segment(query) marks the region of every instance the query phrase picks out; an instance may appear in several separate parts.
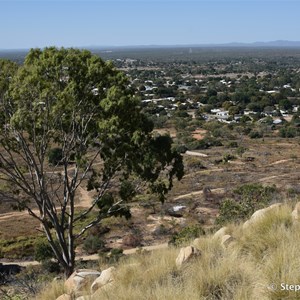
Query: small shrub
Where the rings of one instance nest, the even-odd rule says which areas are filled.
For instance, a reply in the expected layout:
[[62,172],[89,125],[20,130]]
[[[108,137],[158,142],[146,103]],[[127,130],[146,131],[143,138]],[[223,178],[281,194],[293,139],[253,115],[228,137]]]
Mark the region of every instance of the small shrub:
[[248,216],[248,212],[246,208],[243,204],[239,203],[234,199],[225,199],[222,203],[220,207],[220,210],[219,215],[216,220],[216,224],[221,225],[226,224],[224,223],[236,222],[244,219]]
[[207,169],[205,168],[207,167],[205,167],[200,159],[196,157],[191,157],[187,160],[186,164],[188,169],[189,168],[193,170]]
[[154,230],[153,235],[156,236],[165,235],[169,233],[169,230],[162,224],[161,224]]
[[251,131],[249,135],[249,136],[251,139],[262,138],[263,136],[261,132],[257,131]]
[[49,164],[53,165],[53,166],[57,165],[61,162],[63,154],[62,149],[60,148],[52,148],[54,149],[50,149],[48,154],[48,158]]
[[279,133],[280,137],[287,138],[293,138],[297,136],[297,132],[296,128],[290,126],[287,126],[280,128]]
[[244,126],[246,127],[243,127],[241,132],[246,135],[249,135],[252,130],[253,129],[249,126]]
[[236,150],[237,156],[238,154],[241,158],[242,156],[247,150],[248,149],[242,146],[239,146]]
[[105,248],[105,244],[103,240],[102,240],[97,236],[88,236],[84,241],[83,245],[83,249],[89,254],[93,254],[96,253],[104,248]]
[[248,184],[240,186],[233,191],[233,198],[224,200],[221,204],[220,209],[219,215],[216,220],[216,224],[222,225],[226,223],[233,222],[238,222],[243,220],[251,216],[255,211],[264,207],[268,205],[272,199],[272,197],[276,191],[275,186],[269,186],[265,187],[260,184]]
[[43,269],[50,273],[59,273],[61,271],[59,263],[57,261],[53,261],[49,259],[42,261],[42,265]]
[[223,145],[220,139],[213,137],[205,137],[204,139],[200,140],[196,140],[191,142],[186,145],[189,151],[190,150],[200,150],[207,149],[211,147],[217,146],[221,146]]
[[35,243],[34,250],[34,256],[36,261],[42,262],[48,260],[49,260],[55,257],[52,249],[50,245],[46,239],[40,239]]
[[113,248],[110,253],[98,252],[101,263],[112,264],[117,262],[124,256],[122,248]]
[[223,156],[223,162],[228,162],[228,161],[236,159],[236,157],[234,155],[227,153],[226,152]]
[[172,235],[170,241],[169,239],[169,244],[172,245],[179,246],[191,240],[200,236],[205,235],[205,231],[204,230],[201,226],[197,225],[192,225],[194,226],[190,226],[186,227],[179,232]]
[[185,145],[177,145],[174,147],[177,152],[181,153],[185,153],[188,149]]
[[238,143],[236,141],[232,141],[228,143],[227,147],[230,148],[238,148]]
[[131,248],[139,246],[141,243],[141,238],[139,234],[138,233],[134,234],[130,233],[126,235],[125,235],[122,240],[122,244],[127,247],[131,247]]

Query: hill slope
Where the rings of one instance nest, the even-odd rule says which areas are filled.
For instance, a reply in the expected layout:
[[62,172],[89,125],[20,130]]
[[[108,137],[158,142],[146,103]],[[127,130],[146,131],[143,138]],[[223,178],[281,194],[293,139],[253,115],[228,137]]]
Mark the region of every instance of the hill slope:
[[[171,247],[167,249],[144,253],[127,258],[116,266],[116,272],[113,285],[99,289],[93,297],[79,298],[83,299],[178,299],[182,300],[201,299],[238,299],[242,300],[249,299],[300,299],[300,258],[299,254],[300,242],[300,224],[291,213],[293,208],[291,204],[274,205],[269,208],[256,212],[246,224],[235,225],[231,224],[221,230],[217,234],[199,238],[192,242],[194,247],[199,251],[198,255],[178,267],[175,262],[179,252],[179,248]],[[230,235],[230,243],[221,243],[225,234]],[[38,299],[56,299],[45,296],[50,295],[49,290]]]

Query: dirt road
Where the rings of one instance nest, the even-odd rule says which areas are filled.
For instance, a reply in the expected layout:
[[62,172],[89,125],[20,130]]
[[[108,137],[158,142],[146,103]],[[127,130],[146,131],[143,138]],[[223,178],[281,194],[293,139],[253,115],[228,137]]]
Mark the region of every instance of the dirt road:
[[[142,250],[148,251],[152,251],[161,249],[165,249],[168,247],[168,243],[163,243],[161,244],[153,245],[136,248],[127,249],[123,251],[123,254],[128,255],[130,255]],[[2,262],[3,265],[6,265],[17,264],[23,267],[38,265],[41,264],[37,261],[11,261],[9,262]],[[97,254],[92,254],[94,255],[90,255],[78,256],[76,257],[76,261],[84,260],[85,261],[95,261],[99,259],[99,255]]]

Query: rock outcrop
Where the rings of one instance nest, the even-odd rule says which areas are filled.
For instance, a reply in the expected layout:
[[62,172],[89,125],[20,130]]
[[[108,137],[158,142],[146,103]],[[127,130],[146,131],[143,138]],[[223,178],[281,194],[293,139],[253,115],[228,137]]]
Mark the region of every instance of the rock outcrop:
[[98,277],[102,274],[99,271],[87,269],[81,269],[74,271],[74,272],[65,282],[65,287],[67,292],[71,294],[71,293],[78,294],[79,292],[83,292],[89,289],[90,284]]
[[299,221],[300,219],[300,202],[298,202],[295,206],[295,207],[291,214],[292,216],[293,221]]
[[221,244],[223,248],[227,248],[234,240],[234,239],[231,235],[225,234],[227,235],[222,236],[221,240]]
[[228,228],[226,227],[222,227],[222,228],[215,232],[213,236],[214,239],[220,239],[225,235],[227,234],[228,230]]
[[111,267],[107,269],[102,271],[100,276],[95,279],[91,286],[91,292],[93,295],[96,291],[104,286],[109,284],[110,286],[114,281],[114,279],[115,267]]
[[193,258],[194,258],[200,255],[200,251],[194,247],[193,246],[189,246],[187,247],[181,248],[179,254],[176,259],[176,264],[177,268],[179,268],[184,264],[189,261]]
[[55,300],[72,300],[72,297],[68,294],[64,294],[60,296]]
[[[114,266],[106,269],[101,272],[93,270],[84,269],[75,271],[65,282],[65,286],[67,293],[62,295],[55,300],[69,300],[74,299],[74,295],[77,296],[76,300],[96,300],[101,299],[103,293],[113,293],[113,290],[116,278],[115,274],[117,270]],[[201,252],[197,247],[201,248],[201,242],[204,238],[196,238],[193,242],[191,246],[181,248],[175,262],[178,269],[182,268],[186,264],[195,258],[201,256]],[[229,248],[232,243],[234,244],[235,238],[229,234],[230,230],[226,227],[222,227],[211,237],[225,249]],[[277,203],[265,208],[257,211],[253,213],[250,219],[243,224],[243,228],[251,226],[266,216],[269,211],[280,208],[281,204]],[[292,215],[293,220],[300,220],[300,202],[298,202],[293,210]],[[132,235],[128,235],[130,243],[135,242],[132,238]],[[140,264],[132,264],[132,267],[136,267]]]
[[268,207],[255,211],[252,215],[249,220],[246,221],[243,225],[243,229],[245,229],[250,225],[254,224],[266,216],[267,213],[272,210],[277,209],[283,204],[281,203],[277,203],[273,204]]

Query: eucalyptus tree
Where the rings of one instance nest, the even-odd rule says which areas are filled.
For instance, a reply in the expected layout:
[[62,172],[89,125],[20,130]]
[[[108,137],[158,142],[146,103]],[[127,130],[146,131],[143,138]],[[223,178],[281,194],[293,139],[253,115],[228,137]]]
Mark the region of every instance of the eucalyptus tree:
[[[57,259],[68,277],[73,271],[75,262],[75,241],[91,227],[107,217],[121,215],[130,216],[130,210],[125,203],[137,193],[146,189],[158,194],[160,200],[164,201],[166,193],[172,188],[174,176],[181,180],[183,173],[182,157],[172,147],[171,137],[155,135],[152,131],[154,126],[141,112],[139,99],[135,98],[126,76],[114,68],[111,62],[107,62],[85,50],[52,48],[32,49],[27,56],[24,63],[13,77],[1,105],[0,132],[0,178],[10,184],[15,205],[18,209],[26,209],[32,217],[38,220]],[[90,204],[79,211],[76,206],[76,197],[80,196],[79,189],[86,188],[95,192]],[[48,154],[52,149],[59,149],[59,158],[49,163]],[[82,228],[74,231],[74,226],[83,220],[89,220]]]
[[0,59],[0,102],[2,101],[5,93],[8,89],[9,84],[12,77],[16,72],[18,68],[18,65],[15,63],[9,60],[4,59]]

